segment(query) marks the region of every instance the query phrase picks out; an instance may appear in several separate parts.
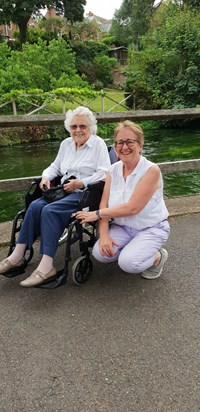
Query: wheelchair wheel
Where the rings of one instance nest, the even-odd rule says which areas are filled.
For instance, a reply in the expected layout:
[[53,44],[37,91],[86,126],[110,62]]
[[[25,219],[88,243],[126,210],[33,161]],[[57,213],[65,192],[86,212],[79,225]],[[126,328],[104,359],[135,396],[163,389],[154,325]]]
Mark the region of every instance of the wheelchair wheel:
[[80,285],[85,283],[88,281],[92,274],[93,268],[93,264],[91,260],[88,256],[80,256],[75,262],[72,268],[72,277],[73,281],[76,285]]

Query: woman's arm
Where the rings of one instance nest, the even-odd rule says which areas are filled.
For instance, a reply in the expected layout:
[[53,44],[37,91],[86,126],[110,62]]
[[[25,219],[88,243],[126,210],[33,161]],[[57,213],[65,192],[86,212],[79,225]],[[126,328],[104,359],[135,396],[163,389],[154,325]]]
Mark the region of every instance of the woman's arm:
[[152,165],[146,173],[140,180],[137,185],[128,202],[109,208],[100,206],[99,215],[98,217],[95,212],[78,212],[78,218],[83,220],[82,222],[90,221],[94,221],[99,219],[108,219],[118,217],[125,217],[138,214],[145,206],[151,198],[156,190],[160,187],[160,168],[156,165]]
[[[102,208],[108,208],[108,204],[110,191],[111,177],[109,172],[107,172],[106,175],[106,179],[102,196],[101,201],[99,206],[100,210]],[[107,234],[108,234],[109,224],[109,218],[107,219],[100,219],[99,222],[99,230],[100,236]]]

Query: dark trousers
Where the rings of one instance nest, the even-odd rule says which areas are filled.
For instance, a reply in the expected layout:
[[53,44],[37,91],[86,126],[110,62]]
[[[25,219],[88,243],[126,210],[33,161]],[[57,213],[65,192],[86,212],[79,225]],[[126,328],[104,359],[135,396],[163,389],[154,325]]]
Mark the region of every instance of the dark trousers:
[[81,196],[81,192],[75,192],[58,201],[48,204],[43,197],[32,202],[28,208],[18,237],[17,243],[26,244],[28,248],[31,248],[36,239],[40,236],[40,253],[50,256],[53,258],[56,252],[58,244],[58,241],[64,230],[68,226],[70,217],[78,208],[79,200]]

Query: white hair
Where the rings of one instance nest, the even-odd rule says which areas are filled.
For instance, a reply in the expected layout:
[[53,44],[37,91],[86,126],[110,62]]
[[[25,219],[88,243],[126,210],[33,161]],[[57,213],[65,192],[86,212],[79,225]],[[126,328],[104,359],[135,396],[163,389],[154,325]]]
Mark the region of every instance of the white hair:
[[88,119],[90,133],[95,135],[97,131],[97,121],[93,113],[89,109],[89,108],[83,106],[79,106],[81,107],[78,107],[73,110],[68,110],[66,113],[66,117],[64,123],[64,125],[67,131],[70,132],[70,128],[72,121],[73,117],[78,115],[82,115],[87,117]]

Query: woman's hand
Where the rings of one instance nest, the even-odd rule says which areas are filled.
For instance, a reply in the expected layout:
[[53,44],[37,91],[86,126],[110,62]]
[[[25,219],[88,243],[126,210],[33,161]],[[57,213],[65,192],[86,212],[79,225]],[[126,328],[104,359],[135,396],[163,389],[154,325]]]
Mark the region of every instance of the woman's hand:
[[39,185],[39,186],[42,191],[44,191],[50,188],[50,182],[48,178],[44,177],[44,179],[43,177]]
[[106,256],[114,256],[115,252],[113,248],[113,246],[115,246],[119,247],[119,244],[115,241],[108,235],[104,235],[100,237],[99,242],[99,246],[100,254]]
[[99,217],[96,213],[96,211],[88,212],[82,211],[78,211],[75,215],[78,220],[79,218],[81,224],[83,223],[95,221],[99,219]]
[[65,191],[70,193],[75,192],[76,189],[83,189],[84,187],[84,185],[82,181],[78,179],[71,179],[68,183],[64,183],[63,186],[63,187]]

